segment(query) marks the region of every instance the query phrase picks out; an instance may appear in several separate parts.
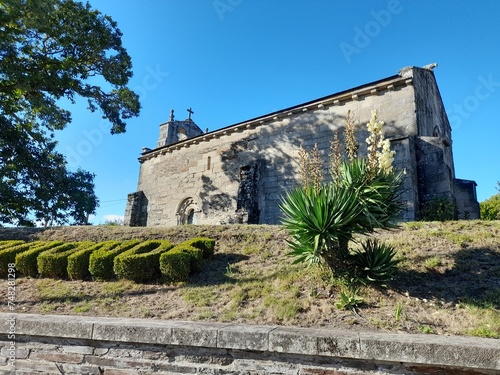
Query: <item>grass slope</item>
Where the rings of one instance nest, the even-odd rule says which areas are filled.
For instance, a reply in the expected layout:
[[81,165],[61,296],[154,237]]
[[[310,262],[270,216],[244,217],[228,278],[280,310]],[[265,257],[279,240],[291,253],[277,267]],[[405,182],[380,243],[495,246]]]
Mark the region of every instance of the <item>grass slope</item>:
[[[188,282],[172,284],[151,283],[137,284],[129,281],[91,282],[44,279],[17,278],[16,308],[17,312],[170,319],[240,322],[255,324],[275,324],[314,327],[330,327],[359,330],[464,335],[500,338],[500,221],[457,221],[453,222],[418,222],[403,224],[399,230],[378,233],[376,237],[394,245],[402,259],[401,268],[395,279],[384,288],[369,286],[362,287],[358,293],[363,301],[355,310],[341,310],[335,306],[346,287],[319,268],[307,268],[303,265],[292,265],[285,242],[287,235],[280,226],[188,226],[165,228],[138,228],[97,226],[23,230],[19,231],[9,228],[0,229],[0,239],[91,241],[138,239],[144,240],[165,239],[177,243],[199,236],[214,238],[217,242],[216,255],[205,264],[202,271],[191,276]],[[0,290],[0,298],[7,300],[7,286]]]

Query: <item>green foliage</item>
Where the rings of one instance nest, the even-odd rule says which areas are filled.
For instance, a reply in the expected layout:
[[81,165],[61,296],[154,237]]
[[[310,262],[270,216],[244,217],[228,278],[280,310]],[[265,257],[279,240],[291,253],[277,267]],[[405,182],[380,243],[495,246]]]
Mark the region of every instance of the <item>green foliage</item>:
[[300,149],[298,162],[301,174],[302,185],[287,193],[279,205],[283,215],[282,223],[289,232],[292,238],[288,243],[291,249],[290,255],[296,257],[295,263],[302,262],[313,264],[324,261],[332,272],[343,275],[350,271],[350,265],[348,244],[356,234],[366,235],[372,233],[377,229],[393,228],[398,215],[402,208],[400,197],[403,181],[403,174],[394,172],[392,165],[395,152],[390,150],[390,140],[384,139],[383,130],[384,122],[379,120],[377,111],[373,110],[371,114],[370,122],[366,124],[369,136],[366,140],[367,146],[367,155],[363,158],[358,158],[359,146],[356,141],[354,120],[348,111],[344,131],[344,139],[346,146],[347,160],[344,156],[337,132],[330,146],[330,158],[329,169],[332,178],[331,182],[322,181],[324,175],[320,163],[321,157],[316,145],[310,153]]
[[323,185],[318,189],[310,187],[299,187],[287,193],[280,206],[284,216],[282,223],[289,231],[293,239],[289,244],[292,250],[290,254],[297,257],[296,262],[317,263],[322,257],[331,269],[344,267],[348,254],[347,244],[355,234],[364,234],[371,233],[377,228],[391,228],[401,206],[399,199],[399,190],[402,182],[401,175],[393,172],[379,173],[373,176],[369,173],[368,166],[364,159],[356,159],[351,161],[345,161],[341,164],[339,172],[341,178],[333,183]]
[[[62,0],[27,1],[19,0],[4,0],[1,5],[0,52],[0,161],[0,174],[2,178],[0,186],[0,221],[19,225],[32,224],[27,218],[34,212],[45,220],[57,222],[71,216],[76,223],[85,223],[96,202],[92,184],[88,185],[88,172],[73,174],[67,171],[65,158],[55,150],[54,132],[64,128],[71,120],[70,112],[58,106],[67,101],[74,103],[77,96],[86,100],[91,111],[100,110],[103,117],[111,122],[111,133],[125,132],[125,120],[138,115],[140,108],[138,95],[127,88],[127,84],[132,75],[131,60],[121,42],[122,35],[113,19],[78,1]],[[69,175],[71,184],[66,186],[62,183]],[[75,190],[73,184],[77,184],[79,188]],[[88,194],[89,186],[93,192]],[[72,195],[66,195],[69,189]]]
[[484,201],[480,203],[480,216],[482,220],[500,220],[500,194],[497,194]]
[[9,264],[15,263],[15,259],[17,254],[27,251],[30,247],[34,247],[40,244],[40,242],[25,243],[22,241],[6,241],[5,247],[0,247],[0,277],[5,278],[8,272]]
[[215,245],[216,243],[214,239],[203,237],[197,237],[183,242],[183,244],[197,248],[203,250],[203,256],[206,260],[207,259],[213,256],[215,251]]
[[435,333],[433,328],[431,326],[427,325],[419,325],[418,329],[421,333],[426,334],[433,334]]
[[443,221],[454,220],[457,214],[457,207],[455,202],[451,199],[443,197],[439,197],[431,200],[422,205],[420,211],[420,219],[423,221]]
[[116,245],[112,243],[110,243],[102,248],[91,253],[89,260],[89,271],[92,277],[96,280],[104,281],[113,279],[115,275],[113,271],[114,262],[114,258],[120,254],[138,245],[141,241],[137,240],[129,240]]
[[89,266],[89,262],[91,254],[95,251],[102,248],[108,248],[113,245],[116,246],[120,243],[116,241],[109,241],[105,242],[101,242],[87,247],[79,247],[81,249],[69,255],[67,260],[68,264],[67,269],[68,278],[72,280],[82,280],[86,279],[90,277]]
[[0,251],[5,249],[25,243],[25,241],[21,240],[6,240],[4,241],[0,241]]
[[59,247],[64,245],[62,241],[54,241],[52,242],[43,243],[38,246],[33,247],[28,250],[21,253],[17,254],[15,259],[16,269],[25,276],[31,277],[35,277],[38,275],[37,258],[41,253],[50,249]]
[[376,240],[370,240],[370,239],[363,243],[362,244],[362,250],[354,253],[354,263],[358,268],[364,277],[370,281],[377,282],[384,282],[392,280],[397,270],[397,266],[400,260],[394,259],[396,252],[392,246],[380,243]]
[[396,305],[395,310],[395,321],[398,322],[402,319],[404,311],[404,305],[401,303],[399,301]]
[[41,277],[68,279],[68,275],[67,271],[68,265],[68,256],[75,252],[81,248],[85,248],[93,245],[93,242],[74,242],[72,243],[65,243],[65,244],[41,253],[37,259],[37,264],[38,272]]
[[168,241],[150,240],[142,243],[125,252],[122,253],[114,259],[114,265],[113,269],[115,274],[120,278],[131,280],[138,282],[144,282],[152,280],[160,276],[159,261],[161,254],[171,249],[174,246]]
[[160,270],[163,276],[170,281],[186,281],[191,271],[191,267],[193,260],[196,256],[196,252],[201,253],[201,250],[190,246],[180,246],[178,245],[171,250],[162,254],[160,257]]
[[336,303],[336,308],[344,310],[354,310],[357,306],[363,302],[363,298],[359,294],[359,288],[345,287],[340,293],[338,301]]

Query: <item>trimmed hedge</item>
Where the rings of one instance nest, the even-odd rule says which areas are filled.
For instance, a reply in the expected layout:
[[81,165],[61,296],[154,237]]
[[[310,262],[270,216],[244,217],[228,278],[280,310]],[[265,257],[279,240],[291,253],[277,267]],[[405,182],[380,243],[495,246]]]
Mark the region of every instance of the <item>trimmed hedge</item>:
[[106,281],[115,278],[115,275],[113,271],[114,262],[114,258],[120,254],[138,245],[141,242],[138,240],[130,240],[120,243],[118,247],[112,246],[106,246],[92,253],[89,259],[89,271],[94,280]]
[[94,244],[91,242],[75,242],[71,243],[68,243],[44,252],[39,255],[37,259],[37,265],[38,271],[41,277],[56,278],[66,279],[68,276],[67,270],[68,264],[68,256],[82,248],[88,248]]
[[34,277],[38,276],[37,259],[38,255],[45,251],[56,247],[63,246],[64,243],[61,241],[53,241],[51,242],[45,242],[28,250],[21,253],[17,254],[15,259],[16,269],[25,276]]
[[90,277],[89,264],[91,254],[95,251],[101,249],[105,249],[109,250],[119,245],[121,243],[117,241],[106,241],[104,242],[100,242],[89,247],[85,247],[73,253],[68,256],[68,261],[67,270],[68,278],[72,280],[84,280]]
[[0,241],[0,251],[14,246],[20,245],[25,243],[25,241],[21,240],[3,240],[5,241]]
[[168,241],[150,240],[144,242],[125,252],[117,256],[114,260],[114,265],[113,269],[115,274],[120,278],[124,278],[138,282],[143,282],[150,281],[160,276],[159,259],[162,254],[173,248],[173,245]]
[[171,250],[162,254],[161,254],[159,262],[161,274],[169,281],[186,281],[191,271],[195,271],[200,270],[204,254],[203,250],[187,244],[191,241],[186,241],[186,242],[176,246]]
[[214,239],[203,237],[198,237],[186,241],[182,243],[182,244],[195,247],[196,248],[203,250],[203,256],[206,260],[207,259],[213,256],[215,252],[215,245],[216,243]]
[[23,252],[28,250],[32,247],[37,246],[41,243],[40,241],[29,243],[24,243],[24,241],[4,241],[6,242],[10,242],[10,244],[4,246],[6,247],[1,247],[0,254],[0,277],[5,278],[8,272],[9,264],[15,263],[16,255]]

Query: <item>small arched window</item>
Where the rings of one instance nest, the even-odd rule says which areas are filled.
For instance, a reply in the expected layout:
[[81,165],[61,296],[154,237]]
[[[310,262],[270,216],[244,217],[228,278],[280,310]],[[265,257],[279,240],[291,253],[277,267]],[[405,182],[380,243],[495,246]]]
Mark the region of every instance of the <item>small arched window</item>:
[[178,141],[181,141],[187,138],[186,130],[182,127],[180,127],[179,126],[177,135]]

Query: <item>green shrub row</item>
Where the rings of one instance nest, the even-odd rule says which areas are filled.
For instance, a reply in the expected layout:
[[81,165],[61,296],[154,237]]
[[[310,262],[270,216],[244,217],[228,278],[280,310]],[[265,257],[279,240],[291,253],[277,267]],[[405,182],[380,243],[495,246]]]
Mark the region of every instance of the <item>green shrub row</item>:
[[130,240],[119,243],[118,246],[109,245],[94,252],[90,255],[89,262],[89,271],[93,279],[101,281],[107,281],[113,279],[115,275],[113,271],[114,259],[116,256],[132,248],[141,242],[138,240]]
[[168,252],[164,252],[160,257],[159,264],[160,270],[165,279],[171,281],[185,281],[191,272],[200,271],[203,263],[203,259],[209,258],[214,255],[215,244],[215,240],[201,237],[186,241],[176,246]]
[[164,275],[167,280],[177,281],[187,279],[189,273],[201,270],[203,260],[214,255],[215,241],[211,239],[201,237],[186,241],[174,247],[169,241],[161,240],[151,240],[142,242],[138,240],[101,242],[96,244],[91,242],[80,242],[64,243],[60,241],[45,242],[39,241],[28,243],[21,241],[0,241],[0,275],[5,277],[9,263],[15,263],[17,271],[28,277],[68,278],[74,280],[83,280],[91,277],[97,280],[108,280],[118,277],[140,282],[150,281]]
[[136,282],[146,282],[154,279],[160,277],[159,259],[162,254],[173,248],[173,245],[168,241],[150,240],[142,243],[125,252],[118,255],[114,260],[114,264],[113,271],[117,277],[132,280]]
[[81,248],[68,256],[68,261],[67,270],[68,278],[72,280],[84,280],[90,278],[89,265],[90,258],[91,254],[97,250],[102,249],[109,249],[117,246],[121,243],[117,241],[107,241],[98,243],[90,246]]
[[62,246],[65,244],[61,241],[54,241],[50,242],[43,242],[36,246],[30,247],[30,249],[26,251],[20,253],[16,255],[15,260],[16,270],[23,274],[25,276],[31,277],[35,277],[38,275],[37,260],[38,256],[43,252],[56,247]]
[[21,240],[3,240],[5,241],[0,241],[0,251],[15,246],[20,245],[25,243],[25,241]]
[[197,248],[202,250],[203,252],[203,258],[207,259],[213,256],[215,251],[215,244],[216,244],[214,239],[203,237],[197,237],[183,242],[183,244]]
[[91,242],[74,242],[72,243],[66,243],[62,245],[43,252],[37,257],[37,264],[38,272],[41,277],[68,279],[68,274],[67,270],[68,266],[68,256],[81,249],[89,247],[94,244]]
[[[30,249],[30,247],[38,246],[41,242],[24,243],[23,241],[5,241],[11,243],[0,248],[0,277],[3,278],[7,276],[8,269],[8,265],[15,262],[16,255]],[[3,241],[2,244],[5,242]]]

